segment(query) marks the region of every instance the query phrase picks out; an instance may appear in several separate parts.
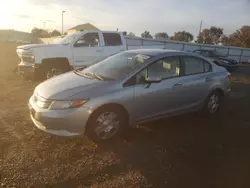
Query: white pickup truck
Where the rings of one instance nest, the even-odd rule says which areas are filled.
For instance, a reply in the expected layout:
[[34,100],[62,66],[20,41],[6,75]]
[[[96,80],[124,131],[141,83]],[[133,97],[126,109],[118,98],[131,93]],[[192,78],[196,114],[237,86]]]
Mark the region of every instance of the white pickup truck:
[[39,78],[43,79],[47,79],[62,73],[69,71],[73,69],[90,66],[98,61],[107,57],[114,54],[118,53],[127,49],[126,42],[124,38],[122,33],[115,32],[97,31],[82,31],[80,32],[76,32],[65,37],[57,44],[34,44],[19,46],[17,48],[17,53],[21,61],[18,67],[19,73],[26,77]]

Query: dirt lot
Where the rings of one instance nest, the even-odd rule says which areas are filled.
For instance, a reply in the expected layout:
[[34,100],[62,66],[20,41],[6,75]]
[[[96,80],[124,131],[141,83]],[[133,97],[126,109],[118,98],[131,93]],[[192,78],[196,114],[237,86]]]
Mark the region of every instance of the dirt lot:
[[15,54],[15,44],[0,44],[0,56],[1,61],[0,78],[0,187],[7,187],[138,187],[190,187],[195,188],[206,187],[210,188],[219,187],[236,188],[250,187],[250,98],[250,67],[243,65],[233,77],[233,90],[230,98],[226,100],[225,106],[221,109],[220,116],[215,119],[205,119],[196,114],[192,114],[159,121],[130,130],[124,137],[116,141],[97,146],[86,138],[68,139],[51,136],[36,129],[30,120],[27,105],[27,100],[31,95],[36,84],[22,79],[12,72],[19,60]]

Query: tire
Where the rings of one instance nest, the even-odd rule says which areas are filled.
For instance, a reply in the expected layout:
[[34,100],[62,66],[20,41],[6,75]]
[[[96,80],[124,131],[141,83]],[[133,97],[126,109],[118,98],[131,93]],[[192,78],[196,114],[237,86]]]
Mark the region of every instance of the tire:
[[[127,122],[128,120],[125,113],[121,108],[114,106],[109,106],[105,107],[105,106],[99,109],[95,112],[93,114],[90,118],[87,124],[86,135],[89,139],[95,142],[105,141],[112,140],[116,138],[123,133],[123,132],[127,126]],[[102,122],[101,120],[105,119],[106,117],[106,123]],[[112,122],[108,123],[109,116],[111,121]],[[112,124],[114,125],[112,127],[111,123]]]
[[61,62],[56,63],[52,62],[54,63],[48,63],[42,66],[41,68],[42,68],[41,72],[40,77],[42,80],[46,80],[48,79],[64,73],[70,70],[68,65],[67,65],[64,63],[59,63]]
[[213,91],[207,98],[205,103],[203,109],[204,114],[210,116],[215,116],[218,112],[222,104],[223,98],[223,96],[221,92],[219,91]]

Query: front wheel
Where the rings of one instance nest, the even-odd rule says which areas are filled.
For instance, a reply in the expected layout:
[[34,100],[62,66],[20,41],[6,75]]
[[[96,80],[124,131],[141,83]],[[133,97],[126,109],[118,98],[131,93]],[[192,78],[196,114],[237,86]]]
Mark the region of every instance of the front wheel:
[[219,91],[215,91],[211,93],[208,97],[204,106],[203,111],[207,114],[212,116],[216,114],[219,110],[222,102],[222,97],[223,97],[221,93]]
[[116,137],[122,133],[125,128],[127,123],[127,119],[124,113],[121,109],[114,107],[105,107],[98,110],[93,114],[88,123],[87,130],[87,135],[91,140],[96,141],[101,141],[110,140]]
[[59,75],[63,73],[64,71],[62,69],[58,68],[52,68],[48,69],[45,73],[46,75],[46,79],[50,79],[51,78]]
[[54,77],[64,73],[70,70],[68,65],[61,64],[57,63],[59,64],[51,64],[43,65],[41,68],[39,76],[41,80],[46,80]]

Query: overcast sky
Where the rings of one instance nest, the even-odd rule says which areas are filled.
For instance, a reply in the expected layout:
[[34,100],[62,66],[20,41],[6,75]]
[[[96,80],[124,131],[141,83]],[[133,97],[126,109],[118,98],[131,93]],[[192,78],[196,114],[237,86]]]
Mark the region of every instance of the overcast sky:
[[62,10],[66,11],[64,15],[64,26],[65,30],[78,24],[82,24],[88,22],[103,30],[116,30],[117,27],[122,31],[134,32],[136,35],[140,35],[143,31],[148,30],[153,34],[156,32],[166,32],[171,36],[175,31],[184,30],[188,31],[196,36],[199,30],[200,21],[204,20],[203,29],[213,25],[224,28],[226,34],[232,33],[243,25],[250,25],[250,0],[162,0],[8,0],[1,2],[0,13],[0,29],[15,29],[30,32],[33,27],[43,28],[43,22],[46,21],[45,27],[48,29],[55,28],[61,31],[61,14]]

